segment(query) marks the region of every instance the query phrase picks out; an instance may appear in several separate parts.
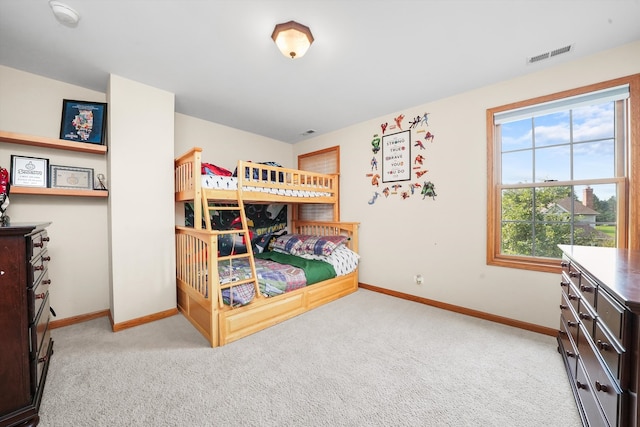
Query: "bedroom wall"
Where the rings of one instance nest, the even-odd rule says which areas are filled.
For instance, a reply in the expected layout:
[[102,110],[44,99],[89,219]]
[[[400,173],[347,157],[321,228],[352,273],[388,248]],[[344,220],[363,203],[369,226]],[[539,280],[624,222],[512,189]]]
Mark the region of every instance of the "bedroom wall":
[[[608,51],[538,71],[532,66],[531,74],[433,102],[399,111],[294,145],[294,156],[341,143],[341,220],[346,221],[360,221],[361,282],[372,285],[552,328],[557,327],[559,292],[557,275],[486,265],[486,109],[505,104],[640,72],[640,41]],[[435,201],[418,197],[406,199],[381,197],[372,205],[368,204],[374,189],[365,174],[370,172],[372,134],[380,133],[380,123],[391,122],[400,113],[405,114],[405,130],[409,119],[430,112],[428,130],[435,134],[434,143],[427,143],[425,164],[429,172],[423,177],[435,183],[437,195]],[[423,285],[415,285],[414,274],[422,274],[425,279]]]
[[[11,195],[8,213],[13,222],[51,221],[49,252],[52,259],[49,272],[52,282],[50,295],[51,305],[59,315],[52,321],[108,309],[109,305],[109,279],[108,262],[107,199],[78,197]],[[57,138],[59,133],[63,98],[102,102],[106,101],[105,94],[6,67],[0,65],[0,130]],[[0,142],[0,165],[10,170],[10,155],[15,154],[49,159],[52,164],[93,168],[96,173],[106,173],[106,156],[24,146]]]
[[109,145],[108,158],[110,183],[109,212],[109,234],[111,241],[111,313],[116,329],[122,323],[147,316],[165,312],[171,314],[176,307],[175,274],[175,258],[173,169],[174,161],[174,135],[175,97],[172,93],[114,75],[110,75],[108,88],[109,118]]

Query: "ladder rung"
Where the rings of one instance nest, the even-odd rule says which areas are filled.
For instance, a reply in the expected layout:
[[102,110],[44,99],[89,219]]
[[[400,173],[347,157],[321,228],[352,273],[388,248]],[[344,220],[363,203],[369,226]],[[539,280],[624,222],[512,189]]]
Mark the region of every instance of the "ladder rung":
[[225,289],[244,284],[256,282],[257,279],[253,278],[249,278],[249,279],[238,280],[223,284],[219,284],[221,289]]
[[239,211],[240,209],[240,207],[236,206],[232,207],[228,206],[220,207],[222,206],[208,206],[208,210],[231,210]]
[[237,229],[239,230],[213,230],[217,233],[215,234],[244,234],[248,232],[242,229]]
[[217,257],[218,261],[223,261],[237,259],[244,258],[248,258],[250,257],[248,253],[243,253],[239,254],[235,254],[226,256],[221,256]]

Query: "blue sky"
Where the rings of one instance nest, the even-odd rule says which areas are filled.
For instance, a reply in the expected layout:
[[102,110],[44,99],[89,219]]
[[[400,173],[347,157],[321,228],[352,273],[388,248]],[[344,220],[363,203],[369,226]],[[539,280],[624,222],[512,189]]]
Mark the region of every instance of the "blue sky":
[[[568,111],[552,113],[534,118],[535,132],[532,128],[531,118],[508,123],[502,124],[502,184],[541,182],[548,180],[557,180],[611,178],[615,176],[614,142],[614,102],[582,107],[574,109],[572,122]],[[615,194],[615,185],[594,186],[594,193],[604,201]],[[571,132],[573,132],[573,165],[571,161]],[[532,175],[533,154],[535,150],[535,170]],[[583,199],[581,187],[577,195],[579,199]],[[570,174],[573,167],[573,178]],[[535,149],[533,143],[535,133]]]

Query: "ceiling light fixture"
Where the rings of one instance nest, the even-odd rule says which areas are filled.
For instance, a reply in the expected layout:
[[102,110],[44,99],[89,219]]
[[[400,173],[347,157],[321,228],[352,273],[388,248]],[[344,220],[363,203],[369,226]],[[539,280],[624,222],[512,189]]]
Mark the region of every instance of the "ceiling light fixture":
[[282,54],[293,59],[302,57],[307,51],[314,40],[313,35],[308,27],[293,21],[289,21],[289,22],[278,24],[275,27],[271,37],[278,47]]
[[79,13],[75,10],[69,6],[61,2],[52,0],[49,3],[54,15],[59,22],[64,25],[71,28],[76,27],[79,21],[80,17]]

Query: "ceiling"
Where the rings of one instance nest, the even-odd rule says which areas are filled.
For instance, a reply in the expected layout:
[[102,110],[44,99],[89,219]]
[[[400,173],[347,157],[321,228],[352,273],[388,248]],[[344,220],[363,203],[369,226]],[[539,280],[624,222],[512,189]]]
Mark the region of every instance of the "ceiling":
[[[299,0],[283,1],[251,0],[61,0],[82,15],[76,28],[68,28],[55,20],[47,0],[1,0],[0,5],[0,64],[105,93],[110,73],[174,93],[177,99],[175,111],[289,143],[305,140],[305,131],[314,130],[314,136],[469,90],[536,71],[640,39],[640,0],[411,0]],[[310,26],[315,41],[305,56],[294,60],[283,57],[270,37],[275,24],[291,20]],[[572,44],[571,52],[531,64],[526,59]]]

